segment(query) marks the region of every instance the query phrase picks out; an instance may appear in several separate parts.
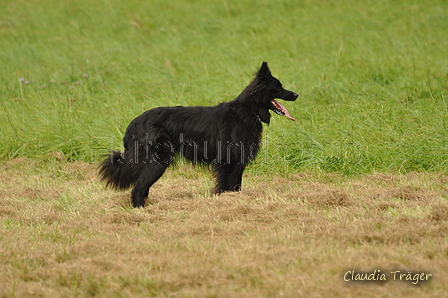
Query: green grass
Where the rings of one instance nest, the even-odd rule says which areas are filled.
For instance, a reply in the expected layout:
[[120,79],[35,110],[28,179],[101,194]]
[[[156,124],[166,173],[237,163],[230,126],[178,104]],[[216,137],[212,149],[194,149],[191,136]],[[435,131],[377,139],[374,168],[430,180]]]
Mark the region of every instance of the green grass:
[[253,73],[263,60],[269,61],[272,73],[281,79],[285,87],[301,94],[297,102],[285,104],[298,122],[292,122],[274,115],[271,126],[266,128],[263,149],[252,171],[260,173],[289,172],[299,170],[317,170],[342,173],[350,175],[375,171],[397,172],[424,171],[447,172],[448,168],[448,23],[448,5],[446,1],[216,1],[74,1],[19,1],[6,1],[0,12],[0,97],[0,124],[2,128],[0,159],[7,160],[22,156],[32,157],[60,151],[67,160],[96,162],[107,148],[120,148],[122,135],[128,123],[146,109],[166,105],[212,105],[232,99],[250,82]]

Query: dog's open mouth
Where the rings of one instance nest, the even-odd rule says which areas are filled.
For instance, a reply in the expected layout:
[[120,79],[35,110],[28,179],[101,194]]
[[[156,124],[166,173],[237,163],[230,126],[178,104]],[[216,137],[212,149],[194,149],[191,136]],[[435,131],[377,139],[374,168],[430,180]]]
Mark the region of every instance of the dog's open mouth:
[[285,107],[275,100],[271,100],[271,101],[273,108],[272,110],[277,114],[283,116],[285,116],[290,119],[294,121],[296,121],[289,113],[287,109]]

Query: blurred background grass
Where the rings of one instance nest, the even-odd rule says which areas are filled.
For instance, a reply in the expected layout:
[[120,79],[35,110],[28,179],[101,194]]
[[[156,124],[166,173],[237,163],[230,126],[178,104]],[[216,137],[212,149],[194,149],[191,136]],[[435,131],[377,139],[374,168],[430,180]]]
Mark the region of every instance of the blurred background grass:
[[270,126],[265,129],[263,147],[255,166],[249,169],[260,173],[288,173],[299,170],[319,170],[350,175],[375,171],[448,171],[448,38],[448,3],[444,1],[249,1],[122,1],[57,1],[53,0],[31,1],[3,1],[0,13],[0,87],[1,161],[23,156],[34,157],[60,151],[69,161],[80,160],[95,163],[108,148],[120,148],[122,135],[128,123],[146,109],[167,105],[212,105],[233,99],[250,81],[263,60],[268,61],[274,75],[281,79],[285,87],[300,94],[297,102],[285,104],[297,122],[274,115]]

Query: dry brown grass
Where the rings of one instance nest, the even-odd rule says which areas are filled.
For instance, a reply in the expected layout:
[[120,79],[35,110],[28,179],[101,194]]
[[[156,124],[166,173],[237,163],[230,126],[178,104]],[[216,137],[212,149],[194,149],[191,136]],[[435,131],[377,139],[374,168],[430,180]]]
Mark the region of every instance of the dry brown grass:
[[[131,209],[127,192],[108,191],[97,180],[95,167],[81,163],[65,163],[48,156],[39,161],[22,159],[1,164],[0,210],[1,228],[0,297],[218,297],[444,297],[448,289],[448,177],[441,174],[416,173],[405,175],[372,174],[355,180],[336,175],[297,174],[287,178],[246,176],[243,192],[210,196],[211,179],[200,171],[185,167],[170,170],[153,188],[146,209]],[[376,269],[388,274],[386,282],[345,282],[342,277],[349,269],[371,273]],[[431,279],[415,286],[408,282],[393,281],[390,272],[395,270],[432,273]]]

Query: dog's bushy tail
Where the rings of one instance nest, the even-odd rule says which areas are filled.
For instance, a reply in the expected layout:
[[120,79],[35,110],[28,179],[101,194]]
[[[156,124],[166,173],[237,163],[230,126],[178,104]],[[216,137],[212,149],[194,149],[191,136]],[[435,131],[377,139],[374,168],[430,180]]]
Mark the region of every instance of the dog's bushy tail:
[[99,176],[100,175],[102,181],[105,181],[107,186],[117,189],[126,189],[133,185],[135,181],[135,176],[131,167],[132,164],[126,163],[120,151],[111,151],[110,155],[104,155],[108,157],[100,164]]

